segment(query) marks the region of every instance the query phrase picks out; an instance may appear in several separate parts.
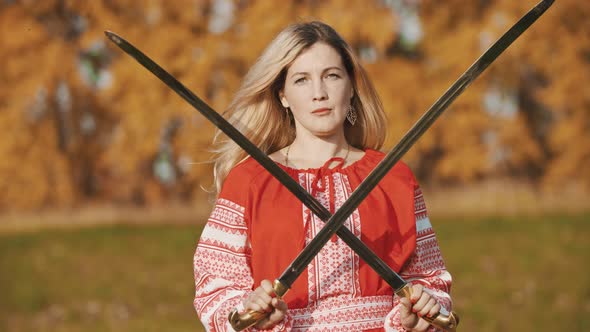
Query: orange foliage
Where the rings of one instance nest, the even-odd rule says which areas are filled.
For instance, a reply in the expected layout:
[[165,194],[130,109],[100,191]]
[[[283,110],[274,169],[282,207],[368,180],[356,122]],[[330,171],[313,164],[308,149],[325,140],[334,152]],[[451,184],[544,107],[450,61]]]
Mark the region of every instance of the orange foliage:
[[[537,1],[405,1],[416,4],[423,34],[415,49],[406,48],[399,28],[405,14],[378,1],[233,1],[228,15],[215,29],[216,0],[150,0],[82,1],[55,0],[47,1],[23,1],[0,5],[0,127],[5,139],[0,142],[0,209],[26,209],[50,206],[70,206],[90,201],[108,200],[122,203],[157,204],[172,200],[193,201],[205,198],[202,188],[211,186],[211,166],[207,162],[214,127],[177,95],[104,38],[103,30],[112,30],[127,38],[218,111],[222,111],[239,85],[242,77],[271,39],[290,22],[318,19],[333,25],[360,54],[387,110],[389,130],[385,149],[391,148],[420,116],[481,53]],[[548,186],[560,186],[565,182],[582,183],[590,189],[590,89],[586,83],[590,73],[590,3],[576,0],[560,0],[461,96],[405,157],[423,182],[458,184],[494,177],[523,177]]]

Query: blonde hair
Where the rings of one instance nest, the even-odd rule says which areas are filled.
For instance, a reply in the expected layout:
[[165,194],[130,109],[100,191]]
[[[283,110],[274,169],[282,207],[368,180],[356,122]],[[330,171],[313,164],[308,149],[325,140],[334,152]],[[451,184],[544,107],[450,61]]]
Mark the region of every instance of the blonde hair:
[[[386,121],[382,104],[364,69],[350,47],[335,30],[326,24],[315,21],[290,25],[285,29],[272,41],[246,75],[232,102],[223,114],[238,130],[265,153],[270,154],[290,144],[295,139],[295,128],[290,113],[285,111],[279,99],[279,92],[283,89],[288,68],[301,53],[316,43],[321,42],[331,46],[339,53],[350,78],[354,89],[354,96],[351,103],[358,116],[354,127],[345,121],[345,136],[349,144],[360,149],[380,149],[385,139]],[[222,132],[218,130],[214,140],[216,157],[214,159],[214,172],[216,195],[220,191],[225,178],[233,167],[248,157],[247,153],[229,138],[222,136]]]

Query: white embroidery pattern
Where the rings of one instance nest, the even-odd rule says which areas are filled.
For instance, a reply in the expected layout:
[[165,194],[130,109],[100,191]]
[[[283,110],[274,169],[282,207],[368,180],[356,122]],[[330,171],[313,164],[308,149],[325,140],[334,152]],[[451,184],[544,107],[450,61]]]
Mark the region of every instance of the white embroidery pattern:
[[[309,303],[315,303],[329,297],[345,294],[354,297],[360,294],[359,267],[359,258],[357,254],[338,238],[336,241],[329,241],[318,254],[308,268]],[[352,191],[347,178],[342,173],[327,174],[332,177],[332,181],[324,181],[324,191],[316,193],[315,197],[325,206],[329,206],[330,185],[334,184],[334,198],[335,208],[338,209],[350,195]],[[306,228],[306,244],[313,239],[326,223],[312,214],[311,220]],[[360,238],[361,230],[359,213],[356,209],[351,216],[345,221],[344,226],[351,230],[356,237]],[[314,179],[314,175],[309,173],[304,173],[299,176],[300,183],[311,193],[311,184]],[[304,224],[311,212],[303,205]]]

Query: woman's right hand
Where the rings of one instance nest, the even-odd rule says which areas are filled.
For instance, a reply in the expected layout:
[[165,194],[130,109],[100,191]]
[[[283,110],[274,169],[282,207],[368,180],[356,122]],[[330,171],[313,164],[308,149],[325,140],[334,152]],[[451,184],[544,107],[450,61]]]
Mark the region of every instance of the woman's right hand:
[[272,284],[269,280],[262,280],[260,286],[255,289],[244,301],[244,308],[247,310],[251,310],[261,312],[268,312],[270,314],[255,325],[256,329],[270,329],[284,319],[288,308],[286,303],[281,299],[274,297],[274,292]]

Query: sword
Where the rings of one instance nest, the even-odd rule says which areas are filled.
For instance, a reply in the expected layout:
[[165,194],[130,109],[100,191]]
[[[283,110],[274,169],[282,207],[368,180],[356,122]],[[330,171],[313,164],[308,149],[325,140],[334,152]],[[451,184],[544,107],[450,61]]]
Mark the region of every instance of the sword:
[[[272,175],[276,178],[320,219],[326,221],[333,217],[331,213],[265,154],[261,151],[218,113],[142,52],[120,36],[110,31],[104,31],[108,38],[161,80],[233,140]],[[387,282],[398,296],[411,297],[411,289],[404,279],[394,271],[390,267],[347,228],[343,227],[333,230],[337,235]],[[230,323],[236,331],[240,331],[255,324],[269,313],[250,311],[241,315],[235,311],[229,314]],[[274,293],[281,298],[307,265],[298,264],[302,266],[297,269],[289,269],[283,273],[284,278],[280,278],[273,283]],[[423,317],[435,326],[448,331],[454,331],[458,322],[458,316],[453,313],[448,316],[440,313],[432,318]],[[307,253],[307,258],[310,262],[323,245],[320,245],[315,253]],[[343,220],[348,219],[346,215]]]
[[[323,221],[327,221],[332,215],[328,210],[304,189],[290,176],[265,154],[261,151],[240,132],[218,113],[157,64],[127,41],[111,31],[105,31],[106,36],[160,79],[233,140],[272,175],[276,178],[292,193],[317,216]],[[342,228],[337,231],[337,235],[346,243],[390,285],[395,289],[400,288],[399,276],[358,238],[346,228]]]
[[[549,7],[553,1],[542,1],[526,15],[472,65],[452,87],[439,99],[398,144],[359,187],[351,197],[326,225],[322,231],[330,234],[319,239],[322,232],[313,240],[275,283],[275,289],[278,296],[284,295],[292,283],[321,248],[326,241],[336,232],[346,234],[347,228],[338,229],[343,222],[371,190],[378,182],[409,148],[448,106],[468,85],[472,81]],[[106,32],[108,37],[173,89],[199,111],[219,127],[225,123],[226,128],[219,128],[232,138],[237,139],[227,133],[233,132],[246,139],[222,118],[160,67],[123,39],[112,33]],[[400,296],[410,296],[409,288],[406,282],[381,261],[383,267],[370,259],[366,262],[385,270],[380,272],[390,272],[391,281],[402,287],[392,286]],[[260,313],[246,313],[246,315],[230,314],[230,320],[234,319],[238,328],[242,329],[252,325],[265,316]],[[455,330],[457,321],[456,316],[452,314],[439,326],[448,330]],[[358,248],[364,248],[371,252],[360,240],[353,236],[351,246],[364,260],[365,258],[356,250],[363,251]],[[340,212],[353,198],[357,192],[362,192],[357,195],[359,201],[348,205],[349,211]],[[235,141],[249,153],[243,145],[254,147],[252,152],[256,153],[257,147],[247,143]],[[271,160],[267,160],[271,168],[275,165],[279,172],[283,172]],[[242,327],[244,321],[253,319],[253,323]],[[320,209],[330,214],[323,206],[316,202]],[[295,186],[309,196],[296,182]],[[210,111],[206,112],[200,109],[199,105]],[[388,168],[381,172],[377,172],[381,167]],[[436,323],[436,319],[443,315],[437,315],[432,323]],[[317,245],[309,250],[314,241]],[[337,217],[342,218],[339,226]],[[358,190],[363,188],[368,189],[363,191]],[[294,181],[287,175],[288,180]],[[311,203],[310,210],[314,210]],[[266,156],[258,150],[262,156]],[[312,204],[315,199],[311,198]],[[306,261],[305,265],[299,266]],[[264,166],[263,162],[257,159]]]
[[[160,79],[233,140],[272,175],[276,178],[319,218],[325,222],[332,217],[331,213],[273,161],[218,113],[152,60],[142,52],[120,36],[110,31],[104,31],[107,37],[135,59],[142,65]],[[341,227],[335,233],[346,243],[390,285],[398,295],[410,297],[412,288],[407,287],[407,283],[380,258],[347,228]],[[238,315],[236,311],[230,314],[230,321],[234,329],[239,331],[251,326],[266,316],[268,314],[252,311],[246,314]],[[283,296],[303,270],[292,274],[289,278],[273,284],[274,290],[277,296]],[[442,321],[449,318],[440,314],[434,324],[440,327],[451,326],[450,324]],[[309,256],[310,262],[315,255],[313,254]],[[458,317],[452,319],[458,322]]]

